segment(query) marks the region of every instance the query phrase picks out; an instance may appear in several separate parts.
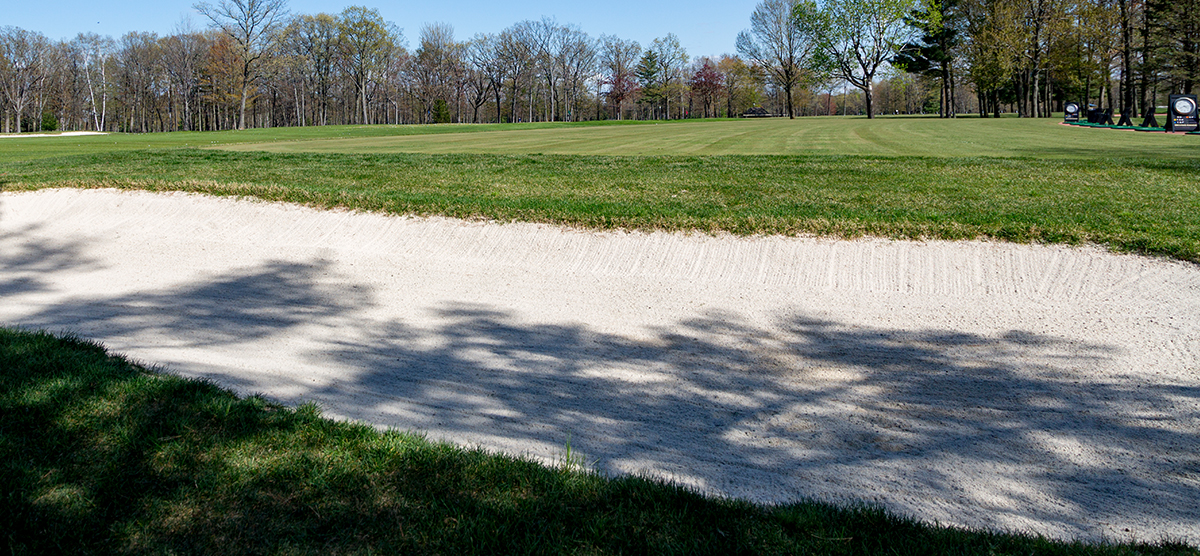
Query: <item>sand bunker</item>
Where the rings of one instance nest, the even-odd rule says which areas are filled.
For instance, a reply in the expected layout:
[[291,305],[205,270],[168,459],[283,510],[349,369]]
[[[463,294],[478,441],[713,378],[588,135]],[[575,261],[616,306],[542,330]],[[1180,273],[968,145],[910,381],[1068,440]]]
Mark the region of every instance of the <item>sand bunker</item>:
[[0,138],[20,138],[43,137],[67,137],[80,136],[101,135],[105,135],[109,134],[104,132],[84,131],[68,131],[70,132],[52,133],[46,133],[48,134],[38,133],[8,134],[0,134]]
[[975,242],[851,241],[578,231],[549,226],[381,216],[177,194],[55,190],[0,195],[0,324],[73,331],[143,361],[289,403],[315,400],[331,415],[427,432],[430,437],[547,459],[559,457],[568,443],[599,471],[662,476],[713,493],[775,503],[810,498],[867,500],[927,520],[977,527],[1028,530],[1056,537],[1200,540],[1200,266],[1083,248]]

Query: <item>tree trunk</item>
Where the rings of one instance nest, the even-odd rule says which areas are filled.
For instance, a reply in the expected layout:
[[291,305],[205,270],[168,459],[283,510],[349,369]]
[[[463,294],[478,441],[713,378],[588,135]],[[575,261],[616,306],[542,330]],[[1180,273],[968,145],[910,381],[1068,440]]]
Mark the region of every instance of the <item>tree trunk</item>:
[[954,73],[953,66],[950,66],[948,70],[950,81],[950,85],[949,92],[950,96],[951,118],[956,118],[957,116],[956,82],[956,78]]
[[501,91],[502,83],[494,83],[494,94],[496,102],[496,108],[497,112],[496,119],[496,123],[502,123],[502,110]]
[[362,125],[369,125],[368,115],[367,98],[365,92],[365,84],[366,86],[365,79],[363,83],[360,87],[360,97],[362,109]]
[[1157,86],[1155,82],[1153,94],[1151,91],[1150,74],[1149,34],[1150,18],[1144,17],[1140,32],[1142,40],[1141,65],[1140,71],[1141,75],[1141,96],[1144,118],[1141,127],[1157,127],[1155,99]]
[[786,99],[786,106],[789,118],[790,120],[795,118],[793,105],[792,90],[792,85],[789,83],[785,83],[784,87]]
[[1033,70],[1033,78],[1030,91],[1030,96],[1033,104],[1031,112],[1034,118],[1039,118],[1042,114],[1040,98],[1040,72],[1035,67]]
[[245,130],[245,116],[248,92],[248,88],[244,84],[241,88],[240,111],[238,130]]
[[1016,95],[1017,111],[1018,117],[1026,117],[1025,104],[1025,83],[1026,73],[1022,71],[1014,78],[1014,86],[1016,90]]
[[869,119],[874,119],[873,98],[873,85],[871,77],[867,76],[865,80],[866,84],[865,88],[863,89],[864,93],[864,98],[867,117]]
[[1122,65],[1121,100],[1122,122],[1137,115],[1134,106],[1134,83],[1131,69],[1132,65],[1132,24],[1128,7],[1128,0],[1118,0],[1121,22],[1122,48]]

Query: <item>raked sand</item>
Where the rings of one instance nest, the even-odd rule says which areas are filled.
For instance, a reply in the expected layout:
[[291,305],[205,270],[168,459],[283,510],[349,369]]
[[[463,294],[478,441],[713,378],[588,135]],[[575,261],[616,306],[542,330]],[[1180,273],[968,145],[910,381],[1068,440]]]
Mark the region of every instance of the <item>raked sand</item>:
[[0,324],[78,333],[142,361],[287,403],[316,401],[329,415],[428,433],[430,437],[553,461],[569,445],[599,471],[660,476],[713,493],[774,503],[808,498],[869,501],[928,521],[1035,532],[1061,538],[1157,540],[1166,537],[1200,543],[1200,266],[1084,248],[981,242],[857,240],[580,231],[545,225],[493,223],[319,211],[288,205],[175,194],[52,190],[0,195]]

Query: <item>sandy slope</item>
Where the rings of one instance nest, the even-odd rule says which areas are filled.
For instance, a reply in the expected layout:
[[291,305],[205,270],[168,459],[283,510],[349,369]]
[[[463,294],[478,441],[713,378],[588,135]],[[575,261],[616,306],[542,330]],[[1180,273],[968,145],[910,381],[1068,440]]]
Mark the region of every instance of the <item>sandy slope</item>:
[[482,223],[316,211],[290,206],[183,195],[60,190],[0,195],[0,324],[75,331],[142,360],[290,403],[316,399],[331,415],[427,431],[434,437],[553,460],[568,443],[600,471],[655,474],[726,495],[781,502],[803,497],[866,499],[931,521],[1030,530],[1059,537],[1159,539],[1163,534],[1200,543],[1200,268],[1194,265],[1080,248],[985,243],[854,241],[583,232],[538,225]]

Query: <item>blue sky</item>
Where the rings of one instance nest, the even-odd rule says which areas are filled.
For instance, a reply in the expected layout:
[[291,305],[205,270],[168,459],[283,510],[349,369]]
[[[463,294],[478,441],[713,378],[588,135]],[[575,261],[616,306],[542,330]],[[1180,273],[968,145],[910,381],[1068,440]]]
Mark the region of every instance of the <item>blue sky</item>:
[[[749,18],[758,0],[710,0],[657,2],[617,1],[580,3],[557,1],[502,2],[498,1],[400,2],[394,1],[289,0],[289,7],[292,13],[336,13],[351,5],[362,5],[379,10],[385,19],[401,27],[410,47],[414,44],[423,23],[444,22],[453,26],[458,39],[463,40],[478,32],[497,32],[518,21],[551,17],[562,23],[578,24],[589,35],[613,34],[646,45],[655,38],[674,32],[691,56],[733,53],[737,32],[749,27]],[[191,8],[195,0],[128,0],[119,2],[75,0],[11,0],[0,15],[0,26],[11,25],[42,33],[53,39],[71,38],[81,32],[92,32],[117,38],[130,31],[148,31],[170,34],[185,18],[190,18],[195,29],[205,27],[208,22]]]

